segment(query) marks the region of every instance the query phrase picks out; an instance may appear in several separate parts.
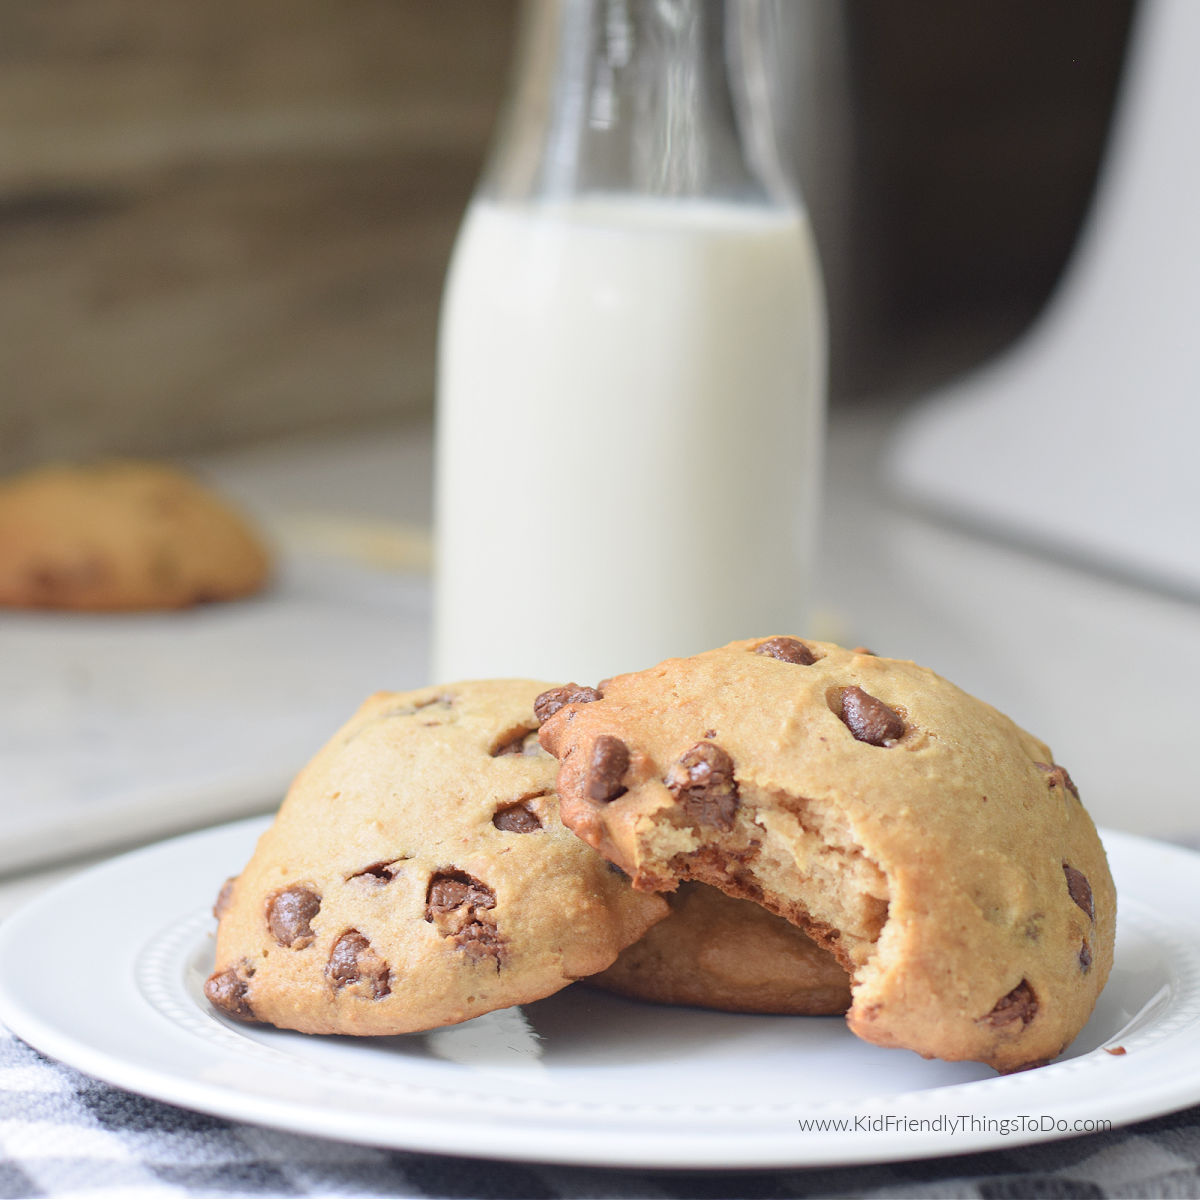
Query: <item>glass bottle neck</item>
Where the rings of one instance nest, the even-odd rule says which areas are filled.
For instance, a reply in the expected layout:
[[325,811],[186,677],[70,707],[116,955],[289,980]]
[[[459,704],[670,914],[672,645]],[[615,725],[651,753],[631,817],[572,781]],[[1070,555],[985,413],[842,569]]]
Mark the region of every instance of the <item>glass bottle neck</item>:
[[524,0],[517,52],[507,101],[479,193],[500,200],[562,199],[590,193],[619,193],[668,198],[711,198],[761,204],[791,204],[795,199],[778,155],[768,101],[765,66],[765,0]]

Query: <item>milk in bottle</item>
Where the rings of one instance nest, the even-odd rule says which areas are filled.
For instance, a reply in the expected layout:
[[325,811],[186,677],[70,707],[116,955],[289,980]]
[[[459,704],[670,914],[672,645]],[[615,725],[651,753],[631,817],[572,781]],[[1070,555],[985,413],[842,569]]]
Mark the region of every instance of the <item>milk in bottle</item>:
[[[825,324],[819,270],[804,209],[777,172],[761,165],[763,132],[746,138],[734,120],[730,71],[754,66],[755,0],[715,4],[596,0],[592,4],[535,4],[528,16],[524,70],[498,155],[466,214],[448,275],[439,334],[434,663],[438,680],[507,675],[587,682],[743,637],[804,632],[819,489],[825,382]],[[528,62],[533,44],[551,63]]]

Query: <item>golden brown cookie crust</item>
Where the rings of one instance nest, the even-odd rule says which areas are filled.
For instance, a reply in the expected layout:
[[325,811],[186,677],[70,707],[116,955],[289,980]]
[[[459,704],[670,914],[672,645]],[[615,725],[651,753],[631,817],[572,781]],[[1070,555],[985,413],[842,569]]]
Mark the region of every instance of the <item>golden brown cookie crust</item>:
[[540,741],[560,759],[559,789],[564,822],[648,889],[672,889],[680,879],[696,879],[761,904],[802,926],[837,955],[854,980],[850,1027],[868,1041],[947,1059],[975,1059],[1007,1071],[1052,1059],[1084,1025],[1111,967],[1117,900],[1102,846],[1066,772],[1054,764],[1049,749],[996,710],[920,666],[805,639],[762,637],[605,681],[602,699],[565,704],[544,721]]
[[131,611],[181,608],[203,602],[235,599],[256,593],[268,582],[271,561],[262,541],[242,516],[207,487],[180,470],[153,462],[111,461],[84,466],[54,466],[30,472],[0,484],[0,606],[88,611]]
[[373,696],[300,773],[248,865],[221,897],[215,968],[205,988],[210,1000],[229,1015],[311,1033],[386,1035],[433,1028],[546,996],[580,977],[602,970],[668,911],[662,898],[636,892],[610,865],[560,824],[554,785],[557,764],[537,746],[532,701],[547,685],[508,679]]
[[667,897],[672,913],[621,954],[610,968],[588,979],[587,983],[625,996],[663,1004],[693,1006],[730,1012],[788,1015],[842,1015],[850,1005],[849,977],[832,954],[818,946],[801,929],[751,902],[729,896],[715,887],[687,881]]

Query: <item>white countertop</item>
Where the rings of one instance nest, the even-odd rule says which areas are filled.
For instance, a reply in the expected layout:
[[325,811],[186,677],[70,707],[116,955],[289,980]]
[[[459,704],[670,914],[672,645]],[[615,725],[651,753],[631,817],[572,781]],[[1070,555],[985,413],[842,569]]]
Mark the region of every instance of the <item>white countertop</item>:
[[[895,407],[855,405],[836,410],[831,421],[825,543],[812,636],[868,646],[882,654],[919,660],[996,705],[1049,742],[1058,760],[1068,767],[1098,825],[1200,843],[1200,818],[1193,813],[1191,680],[1200,675],[1200,607],[1001,545],[900,509],[882,492],[878,465]],[[407,425],[243,450],[202,460],[198,466],[282,534],[286,546],[318,544],[353,561],[416,570],[428,564],[432,434],[428,425]],[[28,897],[78,868],[86,859],[0,879],[0,917]],[[427,620],[428,605],[410,610],[406,620]],[[377,687],[416,686],[382,678]]]

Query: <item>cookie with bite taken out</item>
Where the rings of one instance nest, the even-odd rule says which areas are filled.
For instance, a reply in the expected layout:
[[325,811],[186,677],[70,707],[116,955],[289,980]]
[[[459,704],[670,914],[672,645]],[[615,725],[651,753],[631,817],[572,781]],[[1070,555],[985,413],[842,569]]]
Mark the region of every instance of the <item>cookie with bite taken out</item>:
[[919,665],[806,639],[779,636],[739,642],[605,681],[599,688],[554,688],[538,698],[541,744],[559,759],[558,791],[563,822],[628,874],[638,889],[668,892],[691,879],[759,904],[792,922],[837,956],[851,978],[850,1029],[866,1040],[949,1060],[979,1060],[1005,1072],[1038,1065],[1058,1055],[1084,1025],[1111,969],[1117,898],[1101,842],[1069,775],[1043,743],[990,706]]

